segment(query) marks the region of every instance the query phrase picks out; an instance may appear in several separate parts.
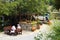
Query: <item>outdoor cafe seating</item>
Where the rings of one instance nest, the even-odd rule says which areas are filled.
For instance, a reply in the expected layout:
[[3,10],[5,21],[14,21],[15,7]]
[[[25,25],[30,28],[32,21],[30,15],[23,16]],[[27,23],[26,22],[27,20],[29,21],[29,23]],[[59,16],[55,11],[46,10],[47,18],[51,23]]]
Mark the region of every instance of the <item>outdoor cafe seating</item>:
[[[19,26],[20,27],[16,26],[18,27],[12,26],[8,26],[3,28],[5,34],[11,35],[15,35],[22,34],[22,28]],[[11,29],[14,28],[15,30]],[[15,28],[16,28],[17,29],[15,29]]]

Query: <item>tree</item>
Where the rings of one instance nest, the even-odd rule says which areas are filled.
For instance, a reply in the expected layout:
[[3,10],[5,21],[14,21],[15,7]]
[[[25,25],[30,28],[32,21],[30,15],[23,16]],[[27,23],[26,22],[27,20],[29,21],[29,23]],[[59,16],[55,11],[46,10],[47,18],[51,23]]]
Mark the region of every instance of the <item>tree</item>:
[[29,13],[33,14],[31,13],[38,13],[36,14],[41,13],[42,14],[47,12],[48,11],[47,8],[49,4],[48,5],[49,1],[50,0],[17,0],[13,1],[9,2],[11,1],[7,2],[3,1],[0,0],[0,15],[3,14],[7,15],[8,17],[9,15],[12,16],[16,17],[16,14]]
[[46,3],[46,2],[50,2],[47,0],[18,0],[20,4],[19,7],[21,13],[28,13],[26,12],[33,13],[42,13],[43,11],[43,13],[47,11],[47,7],[48,7]]
[[58,10],[60,7],[60,0],[55,0],[54,5]]
[[47,11],[47,8],[50,1],[48,0],[16,0],[12,2],[4,2],[4,3],[0,1],[2,3],[0,5],[4,7],[0,7],[2,8],[1,12],[2,10],[3,14],[10,15],[8,14],[15,13],[13,14],[18,13],[43,13]]

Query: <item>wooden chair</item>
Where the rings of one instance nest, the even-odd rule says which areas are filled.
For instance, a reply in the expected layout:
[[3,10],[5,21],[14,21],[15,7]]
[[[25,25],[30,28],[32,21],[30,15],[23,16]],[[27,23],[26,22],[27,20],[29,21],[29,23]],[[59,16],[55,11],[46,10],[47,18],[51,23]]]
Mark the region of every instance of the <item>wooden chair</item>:
[[16,32],[18,34],[22,34],[22,29],[18,29],[17,27]]
[[[3,28],[5,34],[7,34],[12,35],[10,34],[11,28],[13,26],[8,26]],[[22,29],[20,29],[16,28],[15,33],[13,33],[17,35],[18,34],[22,34]]]
[[11,29],[11,26],[8,26],[3,28],[5,34],[9,34]]

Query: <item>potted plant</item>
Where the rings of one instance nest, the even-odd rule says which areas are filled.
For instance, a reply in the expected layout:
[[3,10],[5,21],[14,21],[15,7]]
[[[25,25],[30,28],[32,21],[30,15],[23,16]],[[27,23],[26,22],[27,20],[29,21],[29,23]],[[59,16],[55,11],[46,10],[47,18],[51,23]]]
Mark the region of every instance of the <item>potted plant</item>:
[[35,25],[37,24],[32,24],[32,26],[31,31],[35,31],[36,30],[36,26]]
[[49,25],[51,25],[51,21],[49,19],[48,24]]
[[37,29],[40,29],[40,27],[42,24],[42,22],[37,22]]

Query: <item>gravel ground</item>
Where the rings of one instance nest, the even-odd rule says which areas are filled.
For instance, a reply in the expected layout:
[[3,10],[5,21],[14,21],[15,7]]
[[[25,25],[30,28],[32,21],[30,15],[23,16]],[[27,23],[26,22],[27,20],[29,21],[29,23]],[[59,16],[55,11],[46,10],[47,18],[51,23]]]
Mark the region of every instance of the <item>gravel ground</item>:
[[[7,35],[2,32],[1,34],[0,32],[0,40],[34,40],[34,38],[39,32],[40,31],[44,33],[46,33],[48,31],[49,27],[47,25],[43,24],[40,29],[35,31],[36,32],[27,31],[23,31],[23,34],[22,35],[12,36]],[[43,40],[44,40],[44,39],[43,38]]]

